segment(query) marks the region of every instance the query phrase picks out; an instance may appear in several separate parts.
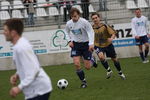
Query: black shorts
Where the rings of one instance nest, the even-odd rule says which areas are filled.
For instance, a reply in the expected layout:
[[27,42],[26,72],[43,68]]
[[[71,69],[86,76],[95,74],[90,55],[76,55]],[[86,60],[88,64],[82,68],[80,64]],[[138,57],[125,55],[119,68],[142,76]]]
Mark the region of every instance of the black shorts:
[[101,52],[106,53],[106,55],[107,57],[116,58],[116,54],[113,44],[108,45],[110,46],[104,47],[98,47],[96,46],[94,47],[96,51],[97,55]]
[[84,60],[91,60],[92,54],[93,53],[89,51],[89,44],[88,46],[89,42],[78,42],[80,43],[76,42],[73,42],[74,46],[71,51],[71,57],[80,56],[84,58]]
[[46,93],[42,95],[40,95],[30,99],[26,99],[29,100],[49,100],[50,94],[52,93],[49,92],[47,93]]
[[143,35],[145,36],[141,36],[140,39],[135,39],[136,41],[136,45],[142,45],[146,43],[148,43],[148,39],[147,35]]

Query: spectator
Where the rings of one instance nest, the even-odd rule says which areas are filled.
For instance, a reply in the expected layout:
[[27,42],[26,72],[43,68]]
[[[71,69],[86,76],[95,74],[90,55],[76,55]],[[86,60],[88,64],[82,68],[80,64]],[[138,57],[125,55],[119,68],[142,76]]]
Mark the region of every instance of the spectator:
[[108,11],[107,4],[107,0],[99,0],[99,11]]
[[[63,8],[64,16],[64,22],[67,22],[68,16],[70,17],[70,11],[72,7],[73,3],[75,3],[75,1],[71,0],[59,0],[60,7],[61,6],[63,6],[64,10]],[[67,17],[67,13],[68,11],[68,15]],[[69,19],[70,19],[70,18],[69,17]]]
[[86,19],[87,20],[89,20],[89,6],[90,0],[81,0],[81,6],[83,13],[82,17]]
[[34,16],[35,12],[34,6],[36,2],[36,0],[24,0],[23,2],[26,8],[27,8],[28,20],[28,25],[34,25],[35,24],[34,20]]

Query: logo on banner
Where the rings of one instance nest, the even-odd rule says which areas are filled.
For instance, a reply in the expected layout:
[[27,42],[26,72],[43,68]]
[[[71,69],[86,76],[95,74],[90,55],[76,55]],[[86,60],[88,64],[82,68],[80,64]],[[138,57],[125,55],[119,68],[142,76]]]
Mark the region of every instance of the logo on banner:
[[127,38],[132,37],[132,29],[130,28],[125,28],[127,27],[123,28],[125,27],[119,29],[115,29],[115,28],[112,24],[112,26],[117,32],[116,37],[119,38]]
[[61,30],[60,30],[56,31],[56,32],[53,38],[53,43],[54,47],[59,47],[61,50],[62,47],[66,47],[68,45],[68,41],[67,41],[65,32]]

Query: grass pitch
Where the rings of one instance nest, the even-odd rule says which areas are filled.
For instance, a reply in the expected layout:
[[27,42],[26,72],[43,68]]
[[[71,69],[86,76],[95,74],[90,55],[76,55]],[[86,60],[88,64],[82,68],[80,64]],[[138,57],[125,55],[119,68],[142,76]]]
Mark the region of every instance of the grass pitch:
[[[113,75],[110,79],[106,79],[106,72],[105,70],[99,62],[98,68],[92,68],[88,71],[84,69],[86,77],[88,83],[88,87],[84,89],[79,88],[81,83],[78,78],[75,72],[75,67],[74,69],[73,64],[56,66],[52,66],[44,67],[45,70],[51,78],[53,86],[53,91],[51,95],[50,100],[150,100],[150,63],[145,64],[141,63],[139,58],[129,58],[125,59],[120,59],[121,65],[122,65],[122,69],[127,78],[126,80],[122,80],[119,76],[112,62],[113,61],[109,61],[110,67],[111,67],[113,71]],[[9,95],[9,89],[12,87],[9,83],[9,78],[13,73],[14,75],[15,71],[0,71],[0,100],[13,100],[10,96]],[[56,85],[58,80],[60,79],[63,78],[67,79],[69,83],[68,87],[64,90],[62,90],[58,89]],[[20,100],[24,100],[24,96],[20,93],[14,100]]]

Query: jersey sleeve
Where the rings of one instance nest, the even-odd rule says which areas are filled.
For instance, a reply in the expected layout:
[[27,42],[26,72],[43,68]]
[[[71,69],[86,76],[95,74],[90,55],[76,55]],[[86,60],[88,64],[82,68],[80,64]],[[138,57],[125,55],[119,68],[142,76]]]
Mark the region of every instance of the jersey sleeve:
[[30,85],[35,79],[39,72],[40,66],[39,68],[39,64],[37,60],[33,51],[31,50],[33,49],[27,48],[24,50],[19,50],[16,52],[16,56],[19,63],[20,61],[20,66],[18,67],[21,67],[23,69],[25,77],[23,80],[21,80],[20,84],[18,86],[21,90],[26,87]]
[[71,41],[70,31],[69,26],[70,25],[66,24],[65,31],[66,35],[66,39],[69,41]]
[[105,26],[107,27],[107,30],[110,35],[115,34],[118,32],[109,25]]
[[146,27],[145,25],[146,29],[147,34],[150,34],[150,24],[147,17],[146,18]]
[[132,18],[131,25],[132,29],[132,33],[135,37],[137,35],[135,27],[135,22]]
[[89,45],[93,45],[94,43],[94,31],[91,24],[87,21],[86,24],[86,30],[88,35],[89,41]]

